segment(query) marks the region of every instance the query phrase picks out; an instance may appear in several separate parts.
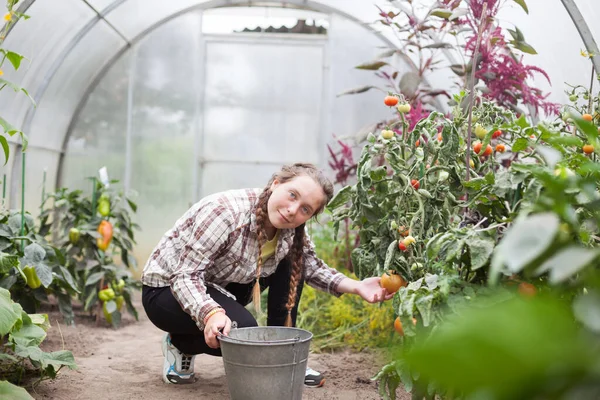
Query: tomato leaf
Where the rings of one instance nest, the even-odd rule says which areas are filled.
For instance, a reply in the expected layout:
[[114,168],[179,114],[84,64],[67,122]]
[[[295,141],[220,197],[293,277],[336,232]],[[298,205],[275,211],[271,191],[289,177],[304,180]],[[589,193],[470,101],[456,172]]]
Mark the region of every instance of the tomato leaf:
[[471,269],[476,270],[484,266],[488,261],[493,252],[495,245],[494,241],[490,239],[484,239],[475,235],[466,241],[467,247],[468,245],[471,262]]
[[529,142],[527,139],[523,138],[518,138],[514,143],[512,147],[512,152],[518,152],[523,150],[527,148],[529,144]]
[[507,266],[510,273],[518,273],[539,256],[551,245],[558,231],[560,221],[556,215],[552,213],[542,213],[533,215],[517,221],[512,227],[508,229],[504,237],[494,251],[494,259],[499,260],[500,264],[492,262],[492,268],[490,272],[492,276],[501,271],[494,270],[503,265]]
[[590,330],[596,333],[600,333],[600,294],[596,291],[595,291],[579,295],[575,300],[573,306],[575,317],[581,322]]
[[537,274],[541,274],[550,271],[550,282],[554,284],[565,281],[584,268],[600,256],[600,251],[596,249],[590,249],[574,246],[570,246],[564,249],[563,249],[542,264],[536,271]]

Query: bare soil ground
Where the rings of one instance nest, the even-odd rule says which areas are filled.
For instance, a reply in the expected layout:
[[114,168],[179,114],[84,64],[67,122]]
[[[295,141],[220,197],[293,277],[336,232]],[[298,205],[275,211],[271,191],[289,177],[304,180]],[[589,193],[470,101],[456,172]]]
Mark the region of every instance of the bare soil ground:
[[[205,355],[196,356],[195,367],[197,380],[194,384],[176,386],[163,383],[160,375],[163,358],[160,345],[163,333],[147,319],[138,297],[136,303],[140,318],[137,322],[128,312],[124,316],[122,326],[116,330],[109,327],[104,320],[97,327],[95,320],[85,314],[76,311],[76,326],[65,326],[57,310],[47,310],[52,326],[42,347],[46,351],[65,349],[73,351],[78,368],[74,371],[63,369],[56,380],[43,382],[30,392],[35,399],[79,400],[90,399],[196,399],[227,400],[229,396],[222,358]],[[328,354],[310,354],[309,365],[325,374],[327,383],[321,388],[303,390],[303,400],[371,400],[380,399],[376,383],[370,380],[382,365],[372,353],[362,353],[339,352]],[[409,400],[411,395],[398,389],[398,399]]]

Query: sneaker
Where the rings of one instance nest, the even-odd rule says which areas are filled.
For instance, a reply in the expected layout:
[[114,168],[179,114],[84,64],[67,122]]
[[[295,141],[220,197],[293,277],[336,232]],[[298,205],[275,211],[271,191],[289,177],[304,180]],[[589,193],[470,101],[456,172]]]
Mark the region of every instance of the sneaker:
[[162,343],[162,350],[164,357],[163,368],[163,372],[162,376],[165,383],[176,384],[181,384],[192,383],[195,381],[194,368],[194,363],[195,355],[187,355],[178,350],[176,347],[171,344],[170,335],[167,333],[164,337]]
[[309,367],[307,367],[305,375],[305,379],[304,383],[306,387],[315,388],[317,388],[323,386],[325,382],[325,379],[322,374],[316,371]]

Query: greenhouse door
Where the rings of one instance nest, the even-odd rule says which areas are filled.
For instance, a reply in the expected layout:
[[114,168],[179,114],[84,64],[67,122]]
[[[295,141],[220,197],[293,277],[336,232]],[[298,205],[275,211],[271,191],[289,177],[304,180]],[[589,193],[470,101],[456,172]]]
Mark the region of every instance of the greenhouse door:
[[204,64],[202,100],[200,106],[203,110],[199,124],[199,138],[196,148],[198,164],[195,192],[199,198],[223,190],[248,187],[263,187],[271,176],[282,164],[301,161],[323,164],[326,136],[324,127],[327,72],[326,39],[322,36],[304,38],[311,35],[235,35],[205,36],[202,44]]

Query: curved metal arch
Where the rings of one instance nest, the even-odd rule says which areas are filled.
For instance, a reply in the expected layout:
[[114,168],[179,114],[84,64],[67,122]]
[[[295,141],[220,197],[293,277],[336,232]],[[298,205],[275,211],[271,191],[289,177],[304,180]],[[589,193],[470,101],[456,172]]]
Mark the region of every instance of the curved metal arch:
[[[244,0],[212,0],[204,3],[195,5],[171,15],[154,24],[142,32],[115,53],[113,57],[100,69],[91,83],[86,90],[74,112],[64,137],[59,159],[56,186],[60,183],[65,148],[72,131],[74,122],[79,115],[91,92],[114,63],[119,58],[134,44],[141,40],[151,32],[169,21],[193,10],[237,6],[255,6],[269,4],[284,7],[310,9],[323,12],[334,13],[360,24],[365,27],[391,47],[395,47],[392,42],[384,36],[353,16],[338,9],[308,0],[264,0],[260,1]],[[72,40],[66,47],[67,51],[63,52],[55,61],[52,68],[47,73],[40,88],[36,92],[35,99],[41,99],[58,68],[61,66],[68,54],[88,31],[96,24],[103,21],[119,35],[124,36],[103,17],[129,0],[116,0],[99,13],[85,0],[81,0],[96,12],[98,17],[84,27]],[[580,36],[588,51],[595,54],[592,61],[596,71],[600,73],[600,55],[594,37],[574,0],[560,0],[577,28]],[[23,120],[23,130],[26,131],[32,120],[36,110],[31,106]],[[20,165],[20,152],[16,152],[16,156],[12,170],[13,174],[11,181],[15,182],[15,175],[21,171],[14,167]],[[36,0],[26,0],[19,8],[19,12],[25,12]],[[11,204],[14,196],[15,190],[11,190]],[[16,144],[18,149],[21,144]]]
[[[168,16],[148,27],[128,42],[128,45],[118,50],[115,54],[100,70],[86,89],[72,116],[62,143],[57,170],[55,187],[60,187],[66,149],[75,124],[90,95],[111,67],[121,57],[134,45],[142,40],[156,29],[181,16],[199,10],[228,7],[261,6],[267,4],[278,7],[303,9],[326,13],[333,13],[359,24],[370,31],[390,47],[396,47],[390,40],[357,18],[341,10],[308,0],[264,0],[259,2],[250,0],[213,0],[186,8]],[[129,0],[117,0],[100,13],[103,19],[110,12]],[[409,57],[402,56],[413,68],[417,68]],[[97,18],[96,23],[101,20]]]

